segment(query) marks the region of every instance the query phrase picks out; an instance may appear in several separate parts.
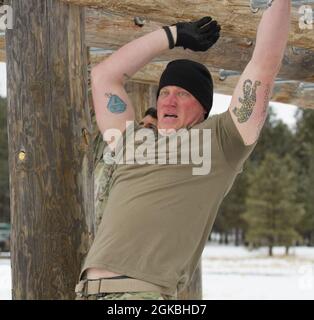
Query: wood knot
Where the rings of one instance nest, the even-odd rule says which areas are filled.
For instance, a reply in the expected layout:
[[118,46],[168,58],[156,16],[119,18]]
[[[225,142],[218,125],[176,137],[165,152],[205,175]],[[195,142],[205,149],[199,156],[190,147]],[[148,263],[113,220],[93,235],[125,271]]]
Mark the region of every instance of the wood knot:
[[88,145],[89,145],[89,139],[88,132],[86,128],[84,128],[82,129],[82,133],[84,140],[85,144]]

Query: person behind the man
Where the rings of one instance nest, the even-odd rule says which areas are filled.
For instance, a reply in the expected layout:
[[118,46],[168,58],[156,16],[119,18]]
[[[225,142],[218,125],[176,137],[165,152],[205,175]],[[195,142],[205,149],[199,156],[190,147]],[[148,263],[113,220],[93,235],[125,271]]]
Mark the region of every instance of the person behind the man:
[[143,126],[145,128],[152,128],[157,127],[157,109],[153,107],[150,107],[145,111],[143,119],[139,122],[139,126]]
[[[158,129],[211,129],[211,171],[206,175],[192,175],[190,165],[120,164],[115,171],[110,194],[102,223],[83,265],[79,279],[83,279],[76,288],[76,293],[89,295],[104,292],[104,299],[162,299],[167,295],[173,298],[187,286],[200,258],[215,219],[218,208],[256,144],[267,114],[267,109],[275,78],[279,70],[288,38],[290,19],[290,0],[275,0],[264,13],[258,28],[254,52],[236,87],[228,111],[206,118],[212,107],[213,90],[212,79],[207,69],[201,64],[188,60],[176,60],[169,63],[160,79],[157,104]],[[110,57],[92,69],[92,88],[97,124],[104,137],[109,139],[106,134],[111,128],[126,132],[127,121],[134,121],[134,108],[124,88],[124,82],[146,64],[166,50],[178,46],[197,51],[206,51],[218,40],[220,27],[209,16],[194,22],[180,22],[169,27],[164,27],[143,36],[123,46]],[[117,142],[110,147],[118,154],[125,151]],[[154,296],[159,291],[163,296]]]
[[[113,172],[115,167],[115,163],[111,157],[111,154],[104,153],[107,143],[103,140],[98,147],[99,152],[96,158],[95,163],[94,177],[95,197],[95,228],[97,232],[99,226],[107,203],[110,191],[110,183]],[[138,125],[147,128],[153,128],[157,126],[157,111],[155,107],[151,107],[146,110],[142,119]]]

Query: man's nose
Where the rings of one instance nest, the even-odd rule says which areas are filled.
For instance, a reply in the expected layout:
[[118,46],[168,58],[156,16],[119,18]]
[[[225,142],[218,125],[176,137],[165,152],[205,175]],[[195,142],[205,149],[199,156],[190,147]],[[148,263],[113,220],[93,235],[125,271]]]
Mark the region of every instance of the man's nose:
[[166,100],[167,104],[174,105],[178,104],[177,103],[177,95],[174,93],[169,93],[169,94],[166,98]]

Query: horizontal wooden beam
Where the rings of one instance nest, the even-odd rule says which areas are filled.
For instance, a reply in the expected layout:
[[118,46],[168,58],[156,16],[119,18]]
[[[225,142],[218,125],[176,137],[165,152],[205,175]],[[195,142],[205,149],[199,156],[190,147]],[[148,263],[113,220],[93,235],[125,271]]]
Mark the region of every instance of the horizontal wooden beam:
[[[135,82],[151,84],[157,84],[162,72],[165,68],[168,62],[169,61],[155,61],[150,63],[149,63],[138,71],[138,72],[134,74],[130,80]],[[99,53],[91,51],[90,54],[90,67],[92,67],[110,56],[111,54],[110,52],[104,53]],[[219,93],[230,94],[230,89],[225,88],[228,86],[233,86],[236,82],[235,78],[239,77],[229,77],[228,81],[224,81],[224,85],[220,87],[218,86]],[[215,84],[219,82],[219,69],[210,67],[209,69],[213,77]]]
[[[300,88],[300,82],[296,81],[278,81],[275,85],[273,92],[272,101],[293,104],[303,108],[314,108],[314,90],[304,89]],[[134,82],[152,84],[158,84],[162,72],[166,66],[167,62],[165,61],[158,61],[147,64],[129,80]],[[210,67],[208,68],[211,73],[214,81],[214,87],[215,93],[230,95],[232,95],[237,83],[239,80],[239,75],[231,76],[227,77],[224,81],[220,80],[220,76],[219,69]],[[90,56],[90,61],[91,67],[105,59],[111,54],[109,53],[104,54],[91,51]]]
[[[120,16],[93,9],[87,9],[85,22],[86,36],[86,44],[91,47],[95,47],[111,49],[115,50],[128,42],[149,32],[155,30],[163,24],[159,22],[148,20],[145,25],[141,27],[135,25],[132,16]],[[242,72],[252,56],[254,42],[247,39],[234,39],[221,37],[215,46],[206,52],[201,52],[197,53],[179,48],[167,51],[155,60],[167,61],[179,58],[186,58],[202,62],[208,66],[230,70],[234,70]],[[282,65],[278,77],[285,79],[302,81],[307,82],[314,82],[314,51],[307,50],[302,48],[288,47],[286,50]],[[0,36],[0,61],[5,61],[5,41],[3,36]]]
[[[125,0],[121,1],[103,0],[60,0],[66,3],[101,8],[108,12],[125,15],[138,16],[145,18],[148,21],[152,20],[160,22],[164,24],[170,24],[179,21],[186,21],[195,20],[207,15],[211,16],[221,24],[222,28],[222,35],[234,38],[250,38],[255,39],[258,24],[260,20],[262,11],[254,13],[250,10],[250,0],[226,0],[222,1],[212,0],[195,0],[191,1],[173,0]],[[299,22],[301,15],[298,11],[298,8],[292,8],[292,17],[291,30],[289,38],[289,45],[309,49],[314,49],[314,34],[313,29],[300,29]]]
[[[159,22],[148,20],[143,27],[136,26],[131,15],[126,16],[116,15],[106,12],[101,12],[95,9],[86,9],[86,23],[85,27],[86,33],[86,44],[91,47],[96,47],[115,50],[130,41],[154,30],[155,30],[163,25]],[[245,67],[248,63],[252,55],[254,47],[254,41],[246,39],[234,39],[223,37],[207,52],[194,52],[190,50],[185,50],[181,48],[176,48],[166,51],[155,60],[167,61],[179,58],[186,58],[202,62],[209,66],[230,70],[243,71]],[[280,78],[304,81],[307,82],[314,82],[314,51],[307,50],[302,48],[288,47],[286,50],[281,69],[279,73]]]
[[[215,80],[216,88],[216,92],[231,95],[235,86],[238,77],[229,77],[225,82],[221,83],[218,73],[219,68],[231,70],[236,70],[242,72],[247,63],[248,63],[253,51],[254,42],[246,38],[231,38],[222,36],[214,47],[205,53],[196,53],[189,50],[185,50],[178,48],[168,51],[155,59],[161,63],[156,62],[152,63],[147,66],[147,70],[152,70],[152,73],[146,72],[143,68],[132,80],[142,83],[156,83],[158,78],[157,73],[160,63],[164,67],[168,61],[179,58],[186,58],[198,61],[204,63],[212,72]],[[126,43],[163,25],[163,19],[155,15],[155,10],[149,17],[153,16],[157,19],[147,19],[143,27],[136,26],[131,15],[135,6],[131,7],[127,15],[116,15],[107,11],[124,12],[124,4],[130,1],[125,1],[121,4],[120,1],[113,2],[92,0],[81,1],[69,0],[61,0],[69,3],[73,3],[90,6],[103,7],[104,3],[108,5],[106,11],[93,8],[86,9],[85,27],[86,33],[86,45],[93,47],[105,48],[114,50],[120,47]],[[286,51],[279,77],[285,79],[309,82],[314,82],[314,51],[289,46]],[[281,102],[292,103],[304,107],[313,107],[313,90],[299,90],[299,82],[276,86],[274,92],[273,100]],[[5,61],[5,38],[0,36],[0,61]],[[149,3],[145,0],[133,5],[143,8],[142,4]],[[104,58],[93,54],[92,60]],[[244,1],[225,1],[225,3],[240,3]],[[118,3],[122,7],[118,10],[110,10],[116,7]],[[157,11],[163,10],[157,5],[155,5]],[[183,12],[181,18],[188,19]],[[206,3],[203,1],[197,0],[196,3]],[[163,1],[156,1],[157,4]],[[168,21],[172,21],[170,16]],[[178,1],[169,1],[173,3]]]

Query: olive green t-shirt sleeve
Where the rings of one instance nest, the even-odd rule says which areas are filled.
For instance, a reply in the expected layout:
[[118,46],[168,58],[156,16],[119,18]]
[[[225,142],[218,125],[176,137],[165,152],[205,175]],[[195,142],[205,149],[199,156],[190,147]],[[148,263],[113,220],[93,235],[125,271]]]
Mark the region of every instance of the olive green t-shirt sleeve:
[[216,116],[214,122],[214,128],[216,135],[218,146],[223,153],[226,161],[231,168],[239,173],[242,172],[244,162],[245,162],[255,148],[257,141],[251,145],[245,145],[245,144],[230,114],[229,110],[228,110]]

